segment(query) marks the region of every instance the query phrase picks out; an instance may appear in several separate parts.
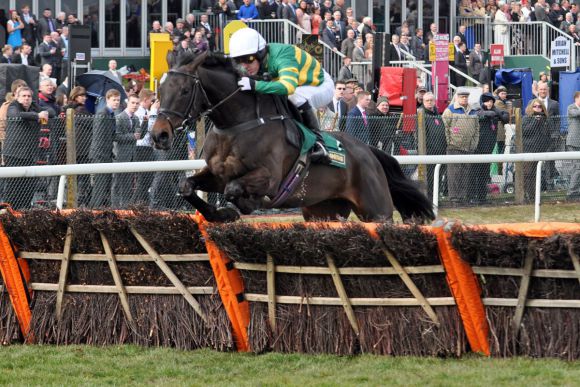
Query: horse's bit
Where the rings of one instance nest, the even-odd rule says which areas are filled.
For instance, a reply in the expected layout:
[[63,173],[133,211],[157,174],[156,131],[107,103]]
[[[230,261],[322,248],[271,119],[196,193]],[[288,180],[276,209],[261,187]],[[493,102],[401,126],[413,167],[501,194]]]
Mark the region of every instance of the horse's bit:
[[[195,121],[199,118],[211,114],[216,109],[227,101],[240,91],[240,88],[236,88],[233,92],[216,104],[214,106],[209,99],[198,76],[194,74],[190,74],[182,71],[174,70],[169,70],[167,75],[182,75],[194,80],[194,84],[185,114],[177,111],[163,108],[159,109],[158,115],[165,117],[171,126],[172,131],[178,131],[185,130],[192,126]],[[203,104],[210,107],[195,116],[190,115],[195,101],[198,89],[200,91],[204,99]],[[175,128],[170,119],[171,115],[176,116],[182,119],[181,125]]]

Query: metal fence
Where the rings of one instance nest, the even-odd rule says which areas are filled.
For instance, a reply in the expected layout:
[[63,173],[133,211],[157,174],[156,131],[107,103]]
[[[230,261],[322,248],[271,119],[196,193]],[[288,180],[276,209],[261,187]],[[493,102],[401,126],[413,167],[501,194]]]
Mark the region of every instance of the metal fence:
[[[525,116],[501,127],[481,116],[452,117],[425,115],[402,116],[397,114],[382,116],[370,111],[367,118],[350,116],[340,117],[329,111],[320,112],[321,129],[332,131],[343,131],[364,142],[395,156],[417,155],[530,153],[564,151],[567,117],[537,118]],[[178,133],[171,151],[156,150],[135,139],[135,132],[147,134],[146,126],[131,126],[129,119],[119,116],[115,119],[76,116],[67,124],[65,118],[50,119],[47,125],[10,118],[6,123],[6,135],[3,142],[2,163],[5,167],[17,166],[104,163],[197,159],[197,143],[211,127],[211,121],[199,126],[196,134]],[[88,174],[71,177],[67,180],[68,207],[101,208],[110,207],[124,209],[139,205],[159,209],[189,209],[188,205],[178,194],[179,181],[187,175],[183,170],[139,173]],[[444,168],[439,189],[441,206],[493,203],[517,202],[516,188],[518,177],[522,182],[521,201],[533,201],[535,189],[535,164],[523,163],[517,167],[512,163],[488,164],[467,165],[455,164]],[[19,177],[0,180],[0,199],[18,209],[34,207],[54,207],[57,198],[58,177]],[[566,198],[574,168],[580,172],[580,161],[545,162],[542,185],[545,198],[558,200]],[[423,167],[411,164],[403,166],[404,172],[413,179],[423,181],[427,192],[432,193],[435,165]],[[213,194],[209,199],[224,204],[221,196]]]
[[489,49],[491,44],[503,44],[505,55],[521,56],[530,55],[540,55],[546,58],[550,58],[550,52],[551,42],[558,37],[564,37],[569,40],[574,53],[571,58],[571,68],[576,69],[580,52],[580,48],[574,45],[574,41],[572,37],[565,32],[548,23],[542,22],[521,22],[499,23],[492,22],[489,16],[484,17],[456,17],[457,28],[462,25],[466,26],[466,32],[467,48],[472,49],[475,43],[481,43],[483,49]]

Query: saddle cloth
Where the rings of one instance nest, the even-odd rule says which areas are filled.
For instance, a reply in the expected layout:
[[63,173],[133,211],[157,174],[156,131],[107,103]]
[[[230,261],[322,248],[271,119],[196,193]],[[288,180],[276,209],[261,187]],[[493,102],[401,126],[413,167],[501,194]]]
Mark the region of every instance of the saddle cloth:
[[[330,165],[339,168],[346,168],[346,158],[345,151],[340,142],[328,132],[321,131],[324,142],[324,144],[329,154],[331,161]],[[299,121],[294,120],[296,126],[300,129],[302,142],[300,149],[301,155],[310,151],[314,146],[317,139],[316,135]]]

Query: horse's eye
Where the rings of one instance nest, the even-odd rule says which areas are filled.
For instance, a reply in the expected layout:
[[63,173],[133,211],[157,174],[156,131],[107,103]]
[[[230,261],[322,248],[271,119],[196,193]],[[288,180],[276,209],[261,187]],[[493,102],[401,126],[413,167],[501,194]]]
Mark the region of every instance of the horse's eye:
[[181,94],[184,95],[185,95],[189,94],[190,90],[188,88],[184,88],[181,90]]

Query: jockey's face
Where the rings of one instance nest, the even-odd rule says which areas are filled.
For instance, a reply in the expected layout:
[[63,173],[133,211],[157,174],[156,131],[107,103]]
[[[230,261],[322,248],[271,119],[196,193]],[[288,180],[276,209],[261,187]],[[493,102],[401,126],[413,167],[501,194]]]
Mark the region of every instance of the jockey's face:
[[260,64],[259,60],[255,59],[254,60],[250,62],[246,61],[241,62],[240,64],[246,71],[249,75],[253,76],[258,74],[260,68]]

